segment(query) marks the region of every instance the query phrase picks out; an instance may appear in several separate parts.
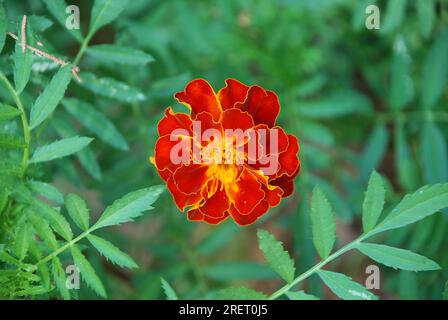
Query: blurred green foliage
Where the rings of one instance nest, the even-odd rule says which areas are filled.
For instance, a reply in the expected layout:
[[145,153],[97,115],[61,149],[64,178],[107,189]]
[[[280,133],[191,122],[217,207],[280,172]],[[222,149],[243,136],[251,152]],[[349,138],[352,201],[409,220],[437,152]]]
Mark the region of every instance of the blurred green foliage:
[[[310,207],[312,189],[319,184],[333,206],[337,221],[336,228],[341,242],[349,242],[362,228],[360,208],[370,173],[373,167],[386,178],[388,203],[395,203],[405,194],[425,185],[448,181],[448,89],[448,0],[321,0],[278,0],[274,1],[240,0],[195,1],[183,0],[143,0],[123,1],[124,9],[110,25],[101,20],[89,28],[92,1],[73,1],[80,8],[81,32],[67,30],[57,1],[15,1],[5,0],[7,30],[17,33],[17,22],[26,13],[36,38],[47,52],[79,64],[82,83],[72,80],[60,106],[31,133],[36,147],[63,138],[78,136],[96,137],[92,142],[73,157],[56,160],[49,165],[29,164],[28,178],[54,185],[64,194],[74,191],[84,195],[95,217],[108,204],[133,190],[162,183],[149,161],[157,137],[156,124],[170,104],[178,111],[188,111],[174,101],[173,94],[183,88],[189,80],[198,77],[207,79],[216,90],[223,87],[225,78],[235,78],[246,84],[257,84],[278,94],[282,108],[278,121],[288,131],[299,136],[302,171],[296,180],[295,193],[253,226],[240,229],[228,221],[216,227],[189,222],[175,207],[169,194],[164,194],[153,211],[135,224],[100,234],[116,243],[133,257],[140,268],[131,270],[118,269],[87,248],[87,256],[105,285],[110,298],[156,299],[165,297],[159,277],[164,277],[164,288],[169,291],[169,282],[182,298],[198,298],[230,284],[247,284],[266,292],[275,291],[278,281],[272,271],[265,266],[256,244],[256,229],[261,226],[273,230],[293,255],[300,274],[318,261],[311,237]],[[382,298],[421,299],[440,299],[448,276],[448,211],[401,229],[379,236],[386,244],[415,250],[439,262],[443,271],[418,274],[407,271],[393,272],[382,266],[381,290],[374,292]],[[20,95],[27,112],[59,67],[43,58],[34,56],[29,82]],[[373,262],[357,255],[348,255],[331,267],[364,283],[365,267]],[[7,37],[0,59],[0,70],[8,77],[14,73],[13,64],[14,39]],[[381,29],[369,31],[365,26],[366,6],[377,4],[381,14]],[[117,60],[105,44],[132,48],[133,59]],[[21,135],[21,122],[0,122],[1,133]],[[304,283],[308,293],[325,297],[321,282],[312,278]],[[0,160],[13,159],[20,164],[22,152],[1,150]],[[14,103],[6,90],[0,86],[0,100],[10,105]],[[81,288],[78,298],[98,298],[90,290]],[[0,162],[0,173],[5,172],[7,163]]]

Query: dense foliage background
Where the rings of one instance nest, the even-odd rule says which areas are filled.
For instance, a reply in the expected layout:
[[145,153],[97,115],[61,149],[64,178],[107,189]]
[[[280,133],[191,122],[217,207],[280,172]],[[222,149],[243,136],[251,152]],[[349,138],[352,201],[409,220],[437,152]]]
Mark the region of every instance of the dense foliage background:
[[[311,191],[317,184],[325,192],[334,208],[339,247],[352,240],[361,232],[362,201],[371,170],[375,168],[386,180],[388,204],[395,204],[404,195],[424,185],[448,181],[447,141],[448,135],[448,1],[432,0],[350,0],[204,1],[154,0],[112,1],[125,9],[110,23],[98,24],[92,33],[91,1],[72,1],[80,7],[81,32],[67,30],[63,25],[66,16],[63,1],[15,1],[5,0],[7,31],[17,34],[22,15],[28,15],[28,24],[45,51],[79,65],[82,83],[72,79],[62,101],[51,115],[32,132],[32,150],[57,139],[78,136],[95,137],[90,144],[75,155],[43,163],[30,163],[26,181],[40,181],[50,184],[31,183],[31,189],[58,203],[59,196],[74,192],[86,199],[93,221],[113,201],[132,191],[163,183],[149,161],[156,139],[156,124],[170,104],[177,111],[188,111],[174,100],[173,95],[195,77],[206,78],[216,90],[224,86],[224,79],[233,77],[247,84],[258,84],[277,93],[282,107],[278,122],[286,129],[299,137],[302,171],[296,180],[295,193],[251,227],[236,227],[230,220],[216,227],[190,222],[176,208],[170,195],[166,191],[154,205],[155,209],[133,223],[98,231],[100,236],[114,243],[135,260],[140,268],[124,270],[108,262],[87,245],[84,252],[104,285],[109,298],[164,299],[160,278],[165,278],[182,298],[199,298],[228,285],[245,285],[266,292],[273,292],[280,286],[280,279],[266,266],[257,244],[256,228],[268,229],[281,241],[294,258],[299,274],[319,261],[312,243],[309,212]],[[443,270],[424,273],[394,270],[381,265],[381,289],[373,291],[383,299],[441,299],[448,276],[448,211],[379,236],[382,243],[414,250],[438,262]],[[60,66],[47,59],[33,56],[29,82],[20,97],[27,112]],[[373,261],[353,251],[330,264],[330,270],[341,272],[363,284],[367,276],[365,269]],[[8,36],[0,57],[0,71],[13,80],[15,40]],[[22,150],[0,150],[0,181],[11,175],[11,163],[21,164]],[[365,29],[366,5],[374,3],[380,7],[381,30]],[[335,298],[315,276],[303,283],[307,292],[325,298]],[[11,215],[2,214],[0,218],[0,243],[5,243],[15,223]],[[118,59],[99,44],[115,44],[139,51]],[[21,123],[19,119],[0,123],[1,133],[22,135]],[[80,286],[78,298],[99,298],[87,286]],[[10,95],[2,85],[0,89],[0,101],[14,105]],[[63,265],[71,261],[69,256],[61,255]],[[56,291],[40,297],[60,297]]]

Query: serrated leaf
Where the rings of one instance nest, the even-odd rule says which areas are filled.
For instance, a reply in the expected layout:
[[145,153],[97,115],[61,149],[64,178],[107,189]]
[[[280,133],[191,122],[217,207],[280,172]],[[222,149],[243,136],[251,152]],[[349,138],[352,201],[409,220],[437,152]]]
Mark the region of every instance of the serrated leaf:
[[421,134],[421,155],[423,167],[423,171],[426,182],[431,184],[435,183],[448,181],[448,155],[447,144],[444,135],[437,125],[431,122],[426,122],[423,127]]
[[79,29],[68,29],[66,26],[66,21],[68,16],[66,10],[68,6],[64,0],[43,0],[48,10],[55,18],[63,28],[65,30],[63,31],[68,31],[70,35],[72,35],[78,42],[82,42],[83,41],[83,37]]
[[36,149],[29,163],[35,163],[49,161],[76,153],[88,145],[94,139],[87,137],[71,137],[73,138],[62,139],[54,142],[47,145],[42,146]]
[[399,228],[420,220],[448,206],[448,183],[443,184],[437,184],[429,186],[425,186],[416,191],[415,193],[406,195],[401,201],[379,225],[370,232],[373,235],[387,230]]
[[100,28],[116,19],[120,13],[124,10],[129,0],[95,0],[93,7],[92,6],[91,19],[89,29],[89,33],[93,34]]
[[162,287],[166,296],[167,300],[178,300],[177,294],[176,294],[174,290],[167,281],[163,278],[161,278]]
[[[46,287],[47,288],[51,288],[50,273],[47,263],[39,263],[41,264],[37,264],[37,268],[38,274],[41,280],[42,285]],[[33,255],[36,260],[37,261],[41,260],[43,257],[42,251],[36,241],[31,241],[30,244],[29,248],[29,252]]]
[[272,269],[276,272],[286,281],[290,284],[294,279],[295,269],[294,262],[287,251],[285,251],[281,242],[276,240],[274,236],[268,232],[264,230],[258,230],[257,234],[259,241],[259,246]]
[[[77,151],[76,156],[84,169],[96,180],[101,180],[101,170],[95,155],[89,145],[78,152]],[[57,116],[52,119],[52,124],[58,134],[62,138],[68,138],[73,137],[78,135],[78,133],[73,127],[71,123],[65,118],[60,117]]]
[[313,295],[308,294],[303,291],[288,291],[287,293],[286,291],[286,296],[291,300],[319,300],[319,298]]
[[70,300],[70,293],[66,285],[67,279],[65,271],[59,258],[56,256],[51,260],[52,276],[58,290],[64,300]]
[[9,134],[1,134],[0,132],[0,149],[21,149],[25,147],[26,145],[23,138],[22,137]]
[[85,231],[89,228],[89,210],[86,203],[82,198],[75,194],[68,194],[65,199],[66,208],[70,216],[77,226],[81,229]]
[[379,298],[370,292],[363,286],[356,282],[355,282],[349,277],[343,274],[324,270],[319,270],[317,273],[322,280],[331,291],[339,297],[345,300],[376,300]]
[[0,161],[0,175],[5,176],[20,176],[21,174],[21,167],[14,163],[8,162]]
[[63,196],[59,190],[50,184],[44,182],[38,181],[30,181],[29,180],[28,185],[32,191],[58,204],[63,204],[64,200]]
[[264,264],[252,263],[237,262],[235,263],[220,263],[206,267],[204,271],[205,275],[211,279],[220,281],[243,280],[275,279],[278,275],[270,268]]
[[30,224],[26,222],[22,222],[17,229],[16,235],[14,241],[14,252],[15,256],[19,258],[21,262],[25,257],[28,251],[33,234],[33,232],[32,228]]
[[50,247],[51,249],[56,250],[58,246],[55,236],[53,232],[46,221],[42,218],[36,214],[32,214],[28,217],[31,222],[39,237],[44,241],[46,245]]
[[374,260],[385,265],[393,268],[411,271],[422,271],[437,270],[441,268],[437,263],[423,256],[404,249],[396,248],[385,245],[369,243],[361,243],[357,245],[357,249]]
[[144,52],[140,50],[133,49],[133,48],[116,45],[101,44],[101,45],[90,46],[86,51],[89,55],[102,61],[106,61],[130,65],[143,65],[150,62],[154,61],[154,59],[151,55]]
[[420,32],[424,38],[429,38],[431,34],[433,27],[435,19],[436,12],[435,11],[435,4],[434,0],[417,0],[416,2],[417,14],[419,25]]
[[428,52],[426,59],[423,66],[421,99],[423,108],[429,108],[434,107],[443,93],[444,88],[445,88],[448,75],[448,29],[443,29],[438,35],[433,45]]
[[3,104],[0,103],[0,121],[7,121],[12,119],[20,115],[21,113],[21,111],[20,110],[9,105]]
[[81,85],[93,92],[99,95],[110,98],[120,101],[129,103],[131,102],[142,101],[146,99],[145,95],[138,89],[127,84],[116,80],[111,78],[97,78],[94,74],[90,73],[81,73],[80,77],[82,80]]
[[71,67],[68,65],[61,67],[54,77],[52,78],[50,82],[45,88],[43,92],[37,99],[32,107],[30,117],[30,129],[32,130],[44,121],[55,109],[63,97],[72,77],[71,72]]
[[[14,80],[16,92],[19,94],[23,91],[29,80],[32,67],[33,59],[33,53],[29,50],[22,51],[21,42],[21,31],[18,39],[15,44],[15,49],[13,57],[14,65],[13,71],[14,75]],[[31,46],[35,46],[35,42],[33,32],[29,24],[27,22],[26,29],[26,43]],[[18,30],[21,30],[21,26],[23,17],[22,15],[18,20]]]
[[249,288],[243,287],[230,287],[225,289],[219,290],[214,296],[215,299],[220,300],[263,300],[267,299],[267,295],[263,293]]
[[115,264],[119,265],[120,267],[133,268],[137,268],[138,266],[133,259],[119,249],[111,243],[99,237],[90,234],[86,237],[91,243],[100,253],[102,255],[108,260]]
[[102,140],[107,143],[118,149],[124,150],[128,150],[129,147],[123,135],[118,131],[113,123],[105,116],[100,112],[96,111],[93,106],[85,102],[74,99],[64,99],[63,102],[65,109],[81,123],[93,133]]
[[386,13],[385,14],[384,21],[381,27],[381,32],[386,33],[393,31],[398,28],[401,24],[404,18],[406,9],[406,4],[407,0],[389,0],[387,3]]
[[4,46],[6,35],[7,27],[7,23],[5,10],[3,5],[4,4],[0,2],[0,53],[1,53]]
[[100,279],[97,275],[93,268],[75,244],[71,248],[71,252],[74,260],[74,264],[78,267],[83,281],[94,291],[99,295],[104,298],[106,298],[106,292],[104,287]]
[[68,222],[63,215],[51,206],[37,199],[33,199],[31,204],[34,209],[49,222],[51,227],[60,235],[66,240],[69,241],[72,239],[73,235],[72,231]]
[[363,204],[363,211],[362,216],[363,228],[364,232],[370,231],[376,224],[382,212],[385,200],[385,193],[386,193],[381,175],[379,175],[376,171],[372,171],[371,177],[370,177]]
[[387,147],[389,140],[389,134],[387,129],[384,124],[378,124],[372,131],[364,148],[361,159],[360,166],[360,176],[362,181],[366,181],[372,169],[377,169],[381,163],[384,157]]
[[314,246],[322,259],[324,259],[328,257],[333,247],[335,240],[335,228],[334,215],[330,204],[322,190],[317,185],[313,191],[311,202],[311,222]]
[[135,218],[141,216],[143,212],[153,208],[151,205],[157,200],[165,188],[162,186],[153,186],[151,187],[132,192],[117,200],[113,204],[106,208],[102,215],[94,226],[95,229],[120,224],[131,221]]

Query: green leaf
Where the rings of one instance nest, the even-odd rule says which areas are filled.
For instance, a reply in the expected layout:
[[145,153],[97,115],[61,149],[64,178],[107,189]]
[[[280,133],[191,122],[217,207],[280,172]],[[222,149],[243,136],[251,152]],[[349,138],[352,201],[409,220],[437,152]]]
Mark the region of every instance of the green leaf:
[[374,260],[385,265],[393,268],[411,271],[425,271],[442,269],[437,263],[425,257],[407,250],[392,247],[385,245],[369,243],[361,243],[357,245],[357,249]]
[[403,37],[398,37],[394,44],[394,53],[391,65],[391,75],[390,86],[389,103],[392,110],[402,110],[408,103],[412,101],[414,94],[414,87],[413,80],[411,76],[411,59],[408,53],[406,43]]
[[443,298],[444,300],[448,300],[448,280],[445,284],[445,288],[443,294]]
[[94,4],[92,8],[90,25],[89,30],[89,34],[93,34],[100,28],[116,19],[119,15],[125,8],[129,0],[95,0]]
[[53,232],[46,221],[38,215],[34,213],[29,216],[29,220],[30,220],[39,237],[44,241],[47,246],[54,250],[58,249],[58,245],[55,236]]
[[319,300],[319,298],[313,295],[308,294],[303,291],[288,291],[287,293],[286,291],[286,296],[291,300]]
[[448,183],[438,184],[428,186],[424,186],[412,194],[406,195],[401,201],[379,225],[370,232],[373,235],[387,230],[399,228],[420,220],[448,206]]
[[317,185],[313,191],[311,202],[311,221],[313,240],[314,245],[321,258],[324,259],[328,257],[333,247],[335,240],[335,228],[334,215],[330,204],[322,190]]
[[95,225],[95,229],[125,223],[131,221],[135,218],[141,216],[143,212],[148,210],[153,209],[152,204],[157,200],[165,188],[162,186],[153,186],[151,187],[132,192],[117,200],[111,205],[107,207]]
[[66,284],[67,280],[65,271],[59,258],[56,255],[51,261],[51,267],[53,279],[56,285],[56,287],[64,300],[70,300],[70,293],[68,289]]
[[317,273],[322,280],[331,291],[339,297],[345,300],[376,300],[379,298],[368,291],[365,287],[354,281],[349,277],[343,274],[324,270],[319,270]]
[[154,58],[150,55],[142,51],[134,49],[129,47],[125,47],[117,45],[102,44],[89,47],[86,52],[93,57],[103,61],[103,60],[116,63],[120,63],[130,65],[143,65],[148,63],[154,61]]
[[398,174],[398,179],[401,186],[408,190],[414,190],[418,187],[418,182],[417,169],[408,144],[406,140],[405,131],[403,124],[397,124],[395,128],[395,136],[394,134],[395,142],[395,167]]
[[74,263],[79,269],[83,281],[94,291],[101,297],[106,298],[106,292],[104,287],[100,279],[95,272],[93,268],[76,245],[71,245],[71,253],[74,259]]
[[21,149],[25,147],[26,145],[23,138],[22,137],[8,134],[1,134],[0,132],[0,149]]
[[98,237],[91,234],[86,237],[91,243],[100,253],[102,255],[108,260],[115,264],[119,265],[120,267],[133,268],[137,268],[138,266],[133,259],[116,247],[111,243],[99,237]]
[[49,161],[70,155],[79,151],[88,145],[94,139],[87,137],[74,137],[70,138],[64,139],[59,140],[47,145],[37,148],[29,162],[30,163],[35,163]]
[[[37,270],[39,278],[40,277],[42,285],[46,287],[47,288],[51,288],[50,273],[47,263],[41,263],[37,265]],[[39,246],[36,241],[31,241],[29,247],[29,251],[37,261],[41,260],[43,258],[43,254]]]
[[381,175],[380,175],[374,170],[371,175],[365,195],[363,206],[363,213],[362,217],[363,227],[364,232],[367,232],[374,228],[382,212],[385,200],[385,193],[386,193]]
[[177,294],[176,294],[174,290],[167,281],[163,278],[161,278],[162,287],[166,296],[167,300],[178,300]]
[[448,29],[443,29],[438,35],[433,45],[430,49],[424,62],[422,80],[421,82],[422,86],[421,98],[423,108],[429,108],[434,107],[443,93],[446,83],[448,75]]
[[81,229],[85,231],[89,228],[89,210],[85,202],[82,198],[75,194],[68,194],[65,199],[66,208],[70,216],[77,226]]
[[66,26],[66,21],[68,17],[66,10],[67,6],[66,2],[63,0],[43,0],[48,10],[55,18],[58,22],[63,28],[64,32],[68,31],[70,35],[74,37],[78,42],[82,42],[83,41],[83,37],[79,29],[68,29]]
[[7,176],[20,176],[21,174],[21,167],[14,163],[0,161],[0,175]]
[[254,263],[248,263],[241,262],[237,263],[220,263],[207,267],[204,271],[207,277],[211,279],[220,281],[241,280],[273,279],[277,277],[276,273],[271,270],[268,266],[262,264]]
[[38,181],[30,181],[29,180],[28,185],[32,191],[58,204],[63,204],[64,200],[63,196],[59,190],[50,184],[44,182]]
[[71,75],[71,67],[67,65],[60,68],[56,74],[45,88],[43,92],[37,99],[32,107],[30,117],[30,129],[32,130],[44,121],[55,109],[64,95],[72,76]]
[[[76,156],[84,169],[96,180],[101,180],[101,170],[95,155],[89,146],[88,146],[77,152]],[[53,118],[51,123],[61,138],[68,138],[73,137],[78,135],[78,132],[74,129],[72,124],[68,121],[67,117],[57,116]]]
[[436,12],[435,11],[435,4],[434,0],[417,0],[416,2],[417,10],[417,14],[419,25],[420,32],[424,38],[429,38],[431,34],[434,24]]
[[389,140],[389,136],[387,128],[384,124],[378,124],[373,130],[370,135],[366,144],[361,158],[360,169],[360,176],[362,181],[366,181],[372,169],[377,169],[381,163],[384,157],[387,147]]
[[60,235],[66,240],[69,241],[72,239],[73,235],[72,231],[68,222],[62,214],[55,209],[49,205],[37,199],[33,199],[31,204],[34,209],[49,222],[51,227]]
[[129,103],[132,102],[142,101],[146,99],[145,95],[138,89],[127,84],[116,80],[111,78],[97,78],[94,74],[85,72],[80,74],[82,80],[81,85],[93,92],[94,93],[106,97],[120,101]]
[[295,269],[294,262],[287,251],[285,251],[281,242],[276,240],[274,236],[268,232],[264,230],[258,230],[257,234],[259,241],[259,246],[272,269],[276,272],[286,281],[290,284],[294,279]]
[[15,256],[19,258],[20,262],[21,261],[25,258],[32,239],[33,234],[33,230],[30,224],[26,222],[22,222],[17,229],[16,235],[14,241],[14,252]]
[[[13,71],[14,75],[15,88],[17,93],[20,94],[23,90],[27,84],[29,80],[32,67],[33,59],[33,53],[29,50],[25,50],[25,52],[22,52],[21,41],[21,31],[19,33],[19,38],[15,44],[15,49],[13,57],[14,65]],[[33,32],[29,24],[27,22],[26,29],[26,42],[28,45],[35,46]],[[21,30],[22,18],[20,16],[18,23],[18,30]]]
[[4,4],[0,2],[0,54],[4,46],[6,36],[7,26],[7,22],[5,10],[3,5]]
[[113,123],[100,112],[96,111],[92,105],[75,99],[64,99],[63,104],[66,110],[87,128],[102,140],[107,143],[118,149],[124,150],[128,150],[129,147],[123,135],[118,131]]
[[398,28],[401,24],[404,18],[406,9],[406,0],[389,0],[387,3],[386,13],[385,14],[384,21],[381,27],[381,32],[386,33],[393,31]]
[[16,117],[20,115],[21,114],[20,110],[11,106],[5,104],[1,104],[0,102],[0,121],[7,121]]
[[238,287],[231,287],[220,290],[214,295],[214,299],[221,300],[264,300],[268,298],[264,293],[245,287],[240,286]]
[[421,133],[421,153],[423,167],[423,171],[426,182],[431,184],[435,183],[448,181],[448,155],[447,144],[443,134],[436,124],[430,122],[426,122]]

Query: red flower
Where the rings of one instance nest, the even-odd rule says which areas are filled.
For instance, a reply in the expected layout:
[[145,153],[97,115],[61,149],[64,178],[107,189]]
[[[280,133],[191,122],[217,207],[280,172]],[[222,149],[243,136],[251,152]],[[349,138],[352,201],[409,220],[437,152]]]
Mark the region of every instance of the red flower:
[[216,94],[208,82],[202,79],[197,79],[190,82],[183,91],[175,94],[176,99],[190,109],[190,114],[174,113],[170,106],[158,125],[159,137],[156,144],[154,162],[161,177],[165,180],[178,208],[183,211],[188,207],[188,219],[196,221],[204,221],[211,224],[217,224],[231,216],[238,225],[249,225],[268,211],[270,207],[278,205],[281,199],[293,194],[294,181],[300,170],[300,163],[297,155],[299,148],[297,139],[294,135],[286,134],[282,128],[275,125],[280,108],[276,94],[255,85],[249,87],[233,79],[226,80],[226,86]]

